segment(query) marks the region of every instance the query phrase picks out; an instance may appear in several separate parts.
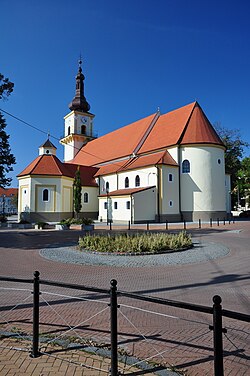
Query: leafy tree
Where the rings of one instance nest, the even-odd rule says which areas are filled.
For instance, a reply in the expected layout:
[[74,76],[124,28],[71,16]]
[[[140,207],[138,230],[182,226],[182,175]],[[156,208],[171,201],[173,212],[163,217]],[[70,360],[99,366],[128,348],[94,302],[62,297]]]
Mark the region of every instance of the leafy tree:
[[243,141],[240,132],[240,130],[236,129],[233,130],[222,127],[220,123],[213,124],[217,132],[224,144],[226,148],[225,155],[225,165],[226,173],[231,174],[232,203],[233,207],[237,202],[238,178],[238,174],[241,168],[242,159],[244,152],[244,148],[249,146],[248,142]]
[[[0,111],[0,187],[4,188],[10,185],[12,180],[11,178],[7,178],[6,175],[8,172],[13,171],[12,165],[16,163],[14,155],[11,152],[9,142],[9,135],[7,135],[5,130],[6,126],[6,122],[3,116]],[[0,73],[0,100],[6,100],[13,90],[14,84],[11,82]]]
[[80,211],[82,207],[81,198],[81,190],[82,190],[80,174],[80,170],[79,165],[76,171],[74,180],[73,185],[73,201],[74,211],[76,214],[77,219]]
[[246,201],[246,203],[250,204],[250,157],[245,157],[241,162],[241,167],[239,171],[238,172],[238,182],[239,196],[240,198],[245,197]]

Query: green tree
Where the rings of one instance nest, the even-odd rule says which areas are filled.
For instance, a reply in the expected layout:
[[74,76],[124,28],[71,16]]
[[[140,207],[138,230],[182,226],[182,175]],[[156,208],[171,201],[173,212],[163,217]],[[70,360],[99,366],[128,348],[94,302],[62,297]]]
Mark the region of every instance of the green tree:
[[225,165],[226,173],[230,174],[231,176],[232,203],[232,207],[236,204],[237,200],[238,178],[238,173],[241,169],[241,165],[244,152],[244,148],[250,145],[242,139],[240,132],[241,131],[237,129],[233,129],[233,130],[222,127],[220,123],[216,123],[214,126],[217,132],[224,144],[226,148],[225,155]]
[[76,214],[76,218],[78,218],[79,212],[80,212],[82,207],[81,199],[81,192],[82,188],[81,183],[80,170],[79,165],[78,167],[75,174],[73,185],[73,199],[74,211]]
[[[0,187],[4,188],[10,185],[12,180],[11,178],[6,178],[6,174],[13,170],[12,165],[16,163],[14,155],[11,152],[9,142],[9,135],[7,135],[5,130],[6,126],[6,122],[1,112],[0,113]],[[0,100],[6,100],[13,90],[14,84],[11,82],[0,73]]]
[[238,182],[239,196],[241,198],[245,197],[243,198],[246,200],[245,204],[248,203],[248,207],[250,204],[250,157],[246,157],[242,159],[241,163],[241,167],[237,174],[238,178]]

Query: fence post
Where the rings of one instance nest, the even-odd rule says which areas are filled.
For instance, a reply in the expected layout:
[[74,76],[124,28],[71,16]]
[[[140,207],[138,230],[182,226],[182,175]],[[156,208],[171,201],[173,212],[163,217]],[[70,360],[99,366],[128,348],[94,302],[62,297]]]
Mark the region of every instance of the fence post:
[[128,229],[129,231],[131,227],[130,223],[130,219],[128,222]]
[[222,326],[222,309],[221,304],[222,300],[220,296],[216,295],[213,298],[214,305],[213,306],[213,327],[214,349],[214,376],[224,376],[223,361],[223,344],[222,335],[223,331]]
[[168,220],[166,220],[166,230],[168,230]]
[[39,275],[40,275],[39,271],[35,271],[34,273],[33,286],[33,341],[31,355],[29,355],[33,358],[39,357],[40,355],[38,347],[39,347],[39,297],[40,293],[39,288]]
[[201,229],[201,219],[199,219],[199,229]]
[[111,285],[110,290],[110,317],[111,327],[110,326],[111,333],[111,361],[110,376],[118,376],[118,355],[117,334],[117,307],[118,309],[117,302],[117,281],[113,278],[110,282]]

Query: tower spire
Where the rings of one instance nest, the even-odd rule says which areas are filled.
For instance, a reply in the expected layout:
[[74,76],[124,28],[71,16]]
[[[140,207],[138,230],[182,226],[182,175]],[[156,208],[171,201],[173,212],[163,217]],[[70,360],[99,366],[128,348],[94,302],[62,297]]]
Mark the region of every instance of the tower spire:
[[81,54],[78,63],[78,72],[76,76],[76,90],[75,95],[72,101],[69,105],[69,108],[71,111],[76,110],[84,112],[88,112],[90,110],[90,106],[86,100],[85,96],[84,95],[84,80],[85,78],[82,72],[82,63]]

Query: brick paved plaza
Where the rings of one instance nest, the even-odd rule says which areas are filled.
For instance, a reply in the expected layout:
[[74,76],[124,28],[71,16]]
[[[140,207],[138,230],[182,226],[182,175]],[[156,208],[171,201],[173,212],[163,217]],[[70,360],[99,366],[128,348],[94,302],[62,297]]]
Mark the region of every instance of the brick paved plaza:
[[[51,247],[63,247],[77,242],[80,232],[73,230],[63,232],[46,230],[44,231],[0,229],[0,275],[32,279],[34,270],[39,270],[42,279],[109,289],[111,279],[115,278],[118,282],[118,290],[127,291],[169,299],[212,306],[212,297],[217,294],[221,296],[223,308],[243,313],[249,314],[249,284],[250,222],[244,221],[217,227],[196,229],[192,226],[193,239],[198,240],[202,243],[219,244],[229,248],[230,252],[224,257],[214,259],[204,262],[181,265],[141,267],[129,267],[74,265],[43,259],[39,253],[40,249]],[[187,375],[213,375],[213,350],[212,333],[208,327],[212,323],[210,315],[167,307],[120,297],[118,317],[119,333],[119,347],[138,359],[147,359],[167,367],[174,366],[175,374],[185,371]],[[71,337],[72,342],[81,338],[101,344],[110,344],[108,295],[42,285],[40,320],[40,333],[49,341],[56,337],[61,339]],[[1,340],[1,358],[0,375],[48,375],[102,375],[101,371],[74,366],[66,362],[44,355],[36,359],[31,359],[25,352],[4,349],[4,345],[8,340],[8,347],[13,346],[10,339]],[[1,330],[28,334],[32,331],[32,298],[31,285],[0,282],[1,316]],[[224,362],[225,376],[247,375],[249,368],[249,324],[231,319],[223,319],[223,326],[227,328],[227,332],[224,336]],[[90,360],[86,354],[84,359],[100,365],[102,361],[97,357]],[[66,352],[66,357],[79,357],[83,354]],[[20,370],[22,362],[30,369]],[[20,340],[17,347],[27,342]],[[75,329],[69,332],[69,325]],[[16,305],[15,309],[9,310]]]

